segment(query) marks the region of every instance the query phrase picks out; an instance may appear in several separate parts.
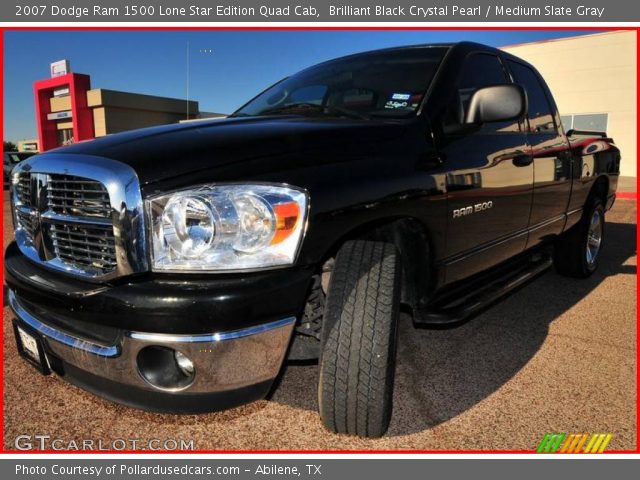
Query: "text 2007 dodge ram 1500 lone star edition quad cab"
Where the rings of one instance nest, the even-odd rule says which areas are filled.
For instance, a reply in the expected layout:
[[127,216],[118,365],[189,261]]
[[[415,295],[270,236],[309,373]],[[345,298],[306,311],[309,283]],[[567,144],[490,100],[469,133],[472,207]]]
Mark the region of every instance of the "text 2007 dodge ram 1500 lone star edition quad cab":
[[605,213],[614,203],[620,160],[619,151],[605,133],[564,131],[552,95],[538,72],[528,63],[496,49],[471,43],[386,49],[350,56],[311,67],[270,87],[225,120],[156,127],[115,135],[46,152],[20,163],[11,174],[15,240],[5,253],[6,278],[19,352],[43,373],[53,372],[97,394],[136,407],[161,411],[198,412],[223,409],[266,396],[285,359],[319,359],[318,410],[330,430],[364,436],[382,436],[390,421],[399,307],[411,311],[415,325],[458,323],[550,266],[567,276],[586,277],[596,270],[604,236]]

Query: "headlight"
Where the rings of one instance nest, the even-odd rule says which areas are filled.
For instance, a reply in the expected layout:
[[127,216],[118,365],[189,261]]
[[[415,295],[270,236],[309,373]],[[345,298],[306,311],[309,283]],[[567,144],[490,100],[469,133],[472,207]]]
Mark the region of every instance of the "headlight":
[[308,202],[306,192],[288,187],[273,185],[211,185],[180,191],[150,199],[147,204],[151,219],[152,264],[154,270],[205,271],[252,269],[293,264],[304,232]]

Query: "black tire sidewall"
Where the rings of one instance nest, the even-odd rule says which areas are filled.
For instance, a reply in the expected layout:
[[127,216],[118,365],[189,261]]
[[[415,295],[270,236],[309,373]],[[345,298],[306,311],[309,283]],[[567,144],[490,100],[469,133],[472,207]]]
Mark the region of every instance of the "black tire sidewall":
[[[322,349],[320,354],[319,407],[323,422],[331,431],[367,437],[378,437],[384,434],[390,422],[396,361],[401,290],[401,266],[397,250],[393,244],[358,240],[345,243],[338,253],[328,290],[322,334]],[[376,297],[384,301],[376,307],[367,302],[367,308],[376,308],[375,330],[379,336],[383,331],[385,336],[377,338],[382,342],[385,337],[389,345],[384,349],[375,349],[375,341],[371,344],[372,350],[362,347],[361,319],[359,315],[352,316],[344,311],[346,300],[356,298],[363,300],[363,295],[370,295],[372,291],[377,291]],[[368,267],[384,260],[388,272],[393,271],[392,281],[368,285],[365,290],[353,291],[356,297],[351,296],[353,277],[349,278],[356,271],[364,272]],[[353,383],[354,370],[345,369],[343,344],[339,356],[335,347],[337,338],[350,338],[348,345],[360,346],[350,351],[350,355],[365,355],[357,362],[366,365],[376,364],[377,374],[373,375],[371,371],[358,373],[358,384]],[[361,264],[357,260],[372,244],[383,245],[381,256],[371,263],[370,259]],[[341,383],[350,384],[349,390],[334,388],[339,377]],[[372,392],[363,405],[361,395],[363,391]],[[390,263],[390,248],[393,249],[395,265]],[[342,332],[343,337],[336,337],[336,332]],[[352,420],[345,423],[337,418]],[[355,401],[359,406],[352,410]],[[376,274],[382,275],[382,269]],[[357,426],[353,426],[354,417]]]

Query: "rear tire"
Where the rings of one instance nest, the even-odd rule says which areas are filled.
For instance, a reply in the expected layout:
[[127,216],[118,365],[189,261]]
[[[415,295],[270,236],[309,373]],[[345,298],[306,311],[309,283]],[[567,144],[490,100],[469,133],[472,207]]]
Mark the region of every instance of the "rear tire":
[[605,228],[605,214],[603,205],[599,199],[595,199],[587,207],[580,222],[562,236],[557,242],[554,255],[554,265],[558,273],[575,278],[585,278],[589,276],[597,269],[604,238]]
[[318,396],[320,416],[325,426],[331,431],[367,437],[380,437],[386,432],[391,418],[400,295],[400,260],[394,245],[390,243],[358,240],[346,242],[337,254],[329,285],[323,322],[322,343]]

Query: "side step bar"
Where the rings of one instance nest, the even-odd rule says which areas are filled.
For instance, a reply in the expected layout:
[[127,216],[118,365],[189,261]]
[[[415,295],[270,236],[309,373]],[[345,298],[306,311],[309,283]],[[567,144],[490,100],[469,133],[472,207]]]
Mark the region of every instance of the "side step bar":
[[414,314],[414,323],[418,325],[446,325],[459,323],[482,310],[500,298],[534,278],[552,266],[552,259],[546,255],[537,255],[515,264],[505,265],[488,275],[484,275],[476,280],[461,286],[434,299],[425,307]]

